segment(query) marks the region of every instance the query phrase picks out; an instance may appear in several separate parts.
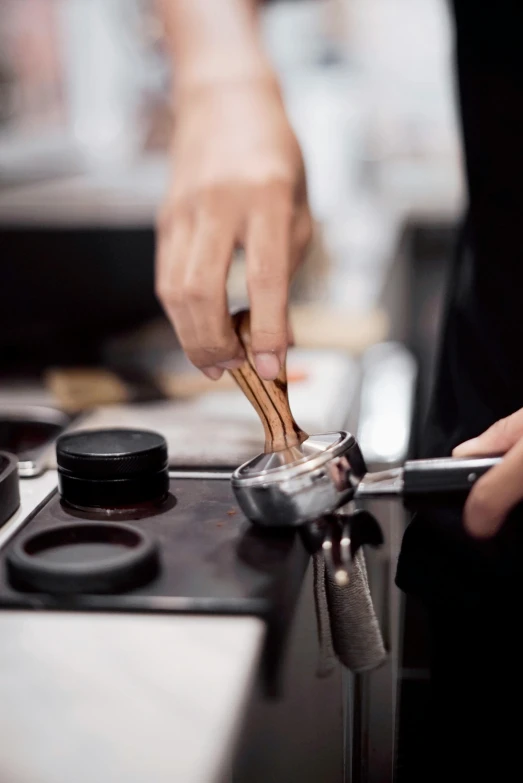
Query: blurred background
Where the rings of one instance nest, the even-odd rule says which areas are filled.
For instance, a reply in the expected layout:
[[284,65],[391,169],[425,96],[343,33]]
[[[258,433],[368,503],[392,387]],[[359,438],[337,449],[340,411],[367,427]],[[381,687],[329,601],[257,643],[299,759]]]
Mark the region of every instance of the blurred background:
[[[151,0],[0,0],[0,233],[2,268],[0,303],[2,370],[109,361],[104,353],[109,340],[161,317],[153,293],[154,216],[166,184],[166,149],[176,114],[162,29]],[[460,209],[462,186],[453,97],[451,50],[446,4],[440,0],[284,0],[264,5],[261,18],[267,47],[281,77],[289,113],[304,151],[317,234],[309,259],[294,288],[299,343],[310,343],[306,303],[336,306],[343,312],[348,351],[357,351],[398,327],[384,309],[384,291],[407,225],[430,226],[452,225]],[[241,282],[233,267],[230,297],[241,296]],[[324,327],[314,341],[332,342]],[[339,323],[331,322],[332,335],[339,331]],[[392,305],[405,293],[402,287]]]

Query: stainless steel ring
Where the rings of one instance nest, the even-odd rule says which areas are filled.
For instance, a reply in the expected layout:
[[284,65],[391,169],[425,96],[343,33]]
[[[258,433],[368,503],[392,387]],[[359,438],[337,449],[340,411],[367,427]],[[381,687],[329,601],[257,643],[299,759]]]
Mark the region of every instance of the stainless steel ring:
[[367,471],[361,452],[355,439],[350,433],[342,431],[308,438],[299,448],[298,457],[290,464],[281,464],[285,459],[283,452],[270,455],[259,455],[243,465],[234,472],[231,481],[236,498],[245,515],[254,523],[268,527],[295,527],[332,512],[352,499],[356,488]]

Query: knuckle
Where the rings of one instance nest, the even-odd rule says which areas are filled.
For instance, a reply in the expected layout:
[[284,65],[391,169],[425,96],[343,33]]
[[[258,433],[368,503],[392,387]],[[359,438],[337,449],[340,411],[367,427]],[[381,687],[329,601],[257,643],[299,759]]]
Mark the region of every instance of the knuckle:
[[181,221],[190,221],[192,212],[190,202],[185,198],[181,198],[171,193],[164,201],[156,213],[155,226],[159,234],[162,235],[169,231]]
[[220,216],[225,207],[229,204],[231,193],[231,188],[217,186],[215,187],[203,187],[194,192],[193,199],[198,219],[213,227],[218,227],[220,222]]
[[511,427],[512,423],[510,417],[503,418],[495,422],[491,427],[489,433],[490,438],[495,441],[500,443],[501,448],[503,448],[503,443],[509,439],[511,432]]
[[203,233],[207,237],[213,237],[220,234],[223,229],[223,225],[219,211],[206,208],[203,208],[199,210],[197,217],[198,223],[198,230]]
[[508,416],[505,420],[501,420],[505,422],[505,433],[508,437],[509,433],[511,437],[514,440],[523,436],[523,409],[519,409],[519,410]]
[[189,361],[196,367],[200,369],[210,365],[203,358],[202,352],[197,349],[193,349],[187,346],[182,346]]
[[252,264],[249,276],[249,282],[252,287],[256,289],[283,289],[287,284],[287,272],[279,266],[275,266],[272,259],[259,259]]
[[183,303],[183,298],[180,287],[161,281],[156,285],[156,293],[160,301],[167,306],[180,307]]
[[283,173],[280,177],[271,177],[267,178],[252,187],[253,196],[259,198],[261,202],[269,204],[279,212],[293,214],[295,210],[295,195],[294,197],[295,186],[292,177],[288,174]]
[[505,417],[505,418],[500,419],[493,424],[491,430],[495,434],[502,435],[506,434],[510,426],[510,418]]
[[212,364],[226,362],[233,359],[235,355],[235,351],[226,345],[212,345],[205,348],[205,355],[207,360]]
[[283,324],[282,326],[276,326],[272,329],[265,328],[263,329],[257,329],[253,332],[252,339],[253,350],[256,352],[271,351],[277,351],[285,347],[287,343],[287,331]]
[[182,289],[182,297],[193,304],[207,304],[212,303],[214,297],[212,291],[208,288],[200,278],[192,279],[192,278],[185,281]]
[[274,286],[274,279],[268,270],[260,269],[254,269],[249,277],[249,282],[252,288],[256,289],[256,290],[269,288]]
[[281,322],[276,322],[270,326],[265,326],[262,328],[258,327],[254,330],[254,334],[257,338],[272,339],[283,338],[286,333],[285,323]]
[[215,341],[206,343],[193,349],[192,353],[194,358],[190,360],[200,367],[213,366],[221,362],[225,362],[234,358],[236,353],[235,345],[225,340],[222,341],[216,340]]

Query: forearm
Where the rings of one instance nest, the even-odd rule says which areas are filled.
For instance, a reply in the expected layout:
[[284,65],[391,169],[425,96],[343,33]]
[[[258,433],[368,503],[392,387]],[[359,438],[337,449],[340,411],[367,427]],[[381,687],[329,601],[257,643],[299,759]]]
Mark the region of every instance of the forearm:
[[236,81],[240,79],[265,77],[271,74],[271,68],[263,50],[257,23],[257,0],[159,0],[171,55],[173,59],[175,85],[178,90],[217,81]]

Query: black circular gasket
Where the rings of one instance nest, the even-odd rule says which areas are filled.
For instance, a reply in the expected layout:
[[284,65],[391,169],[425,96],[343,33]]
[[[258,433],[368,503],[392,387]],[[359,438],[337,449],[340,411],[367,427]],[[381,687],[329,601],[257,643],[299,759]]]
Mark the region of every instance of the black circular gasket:
[[[140,529],[133,526],[119,523],[85,522],[58,525],[21,536],[8,551],[6,561],[8,577],[12,585],[18,589],[58,594],[98,594],[124,592],[147,583],[155,576],[159,568],[159,555],[156,542]],[[85,560],[70,562],[56,562],[45,559],[42,554],[67,546],[81,546],[86,544],[102,544],[109,547],[114,546],[114,554],[98,557],[86,556]]]

